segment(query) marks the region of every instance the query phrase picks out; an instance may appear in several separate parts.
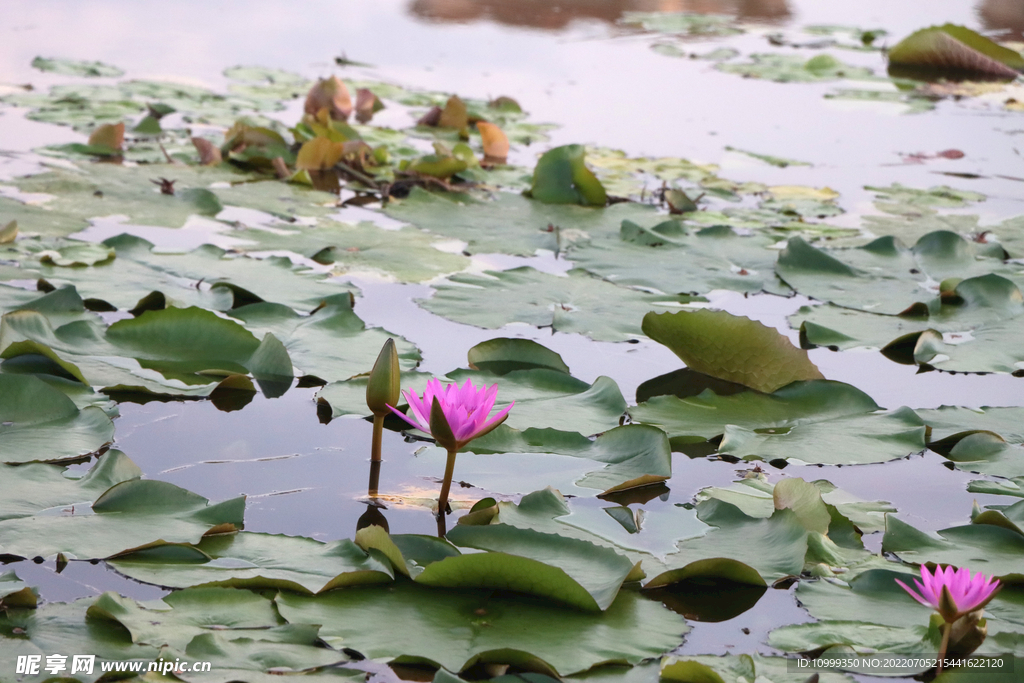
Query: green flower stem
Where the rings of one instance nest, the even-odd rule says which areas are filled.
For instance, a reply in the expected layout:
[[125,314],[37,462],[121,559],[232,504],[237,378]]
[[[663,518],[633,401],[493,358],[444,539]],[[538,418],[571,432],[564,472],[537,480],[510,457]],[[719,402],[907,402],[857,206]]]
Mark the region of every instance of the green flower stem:
[[942,664],[947,652],[950,636],[952,629],[952,623],[947,622],[942,629],[943,633],[937,660],[937,674],[941,674],[943,669]]
[[446,513],[447,504],[453,476],[457,451],[453,450],[449,450],[448,452],[445,472],[438,504],[438,511],[437,515],[439,519],[443,519]]
[[381,462],[381,452],[383,425],[385,417],[384,414],[379,414],[375,413],[373,419],[373,426],[371,452],[371,462]]

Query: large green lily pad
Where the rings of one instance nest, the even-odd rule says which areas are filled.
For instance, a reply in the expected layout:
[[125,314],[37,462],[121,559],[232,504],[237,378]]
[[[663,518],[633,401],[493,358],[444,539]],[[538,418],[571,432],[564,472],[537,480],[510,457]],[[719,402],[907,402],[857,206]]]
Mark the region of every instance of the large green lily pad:
[[[386,339],[393,337],[382,329],[367,329],[364,323],[352,310],[352,298],[346,294],[325,299],[325,305],[309,316],[300,316],[286,306],[266,303],[252,304],[232,311],[230,315],[243,321],[248,329],[281,339],[294,363],[306,373],[328,381],[338,381],[369,372]],[[410,370],[420,363],[421,357],[416,348],[404,340],[397,339],[401,369]]]
[[115,484],[142,477],[142,470],[122,452],[112,448],[102,455],[85,475],[74,479],[72,471],[41,463],[0,466],[0,501],[2,508],[0,519],[8,519],[30,516],[44,510],[77,505],[85,511],[94,499]]
[[863,346],[881,346],[885,355],[898,362],[954,372],[988,372],[1019,373],[1024,363],[1024,354],[1017,343],[1024,320],[1024,297],[1016,284],[998,275],[991,274],[963,280],[943,298],[933,300],[908,312],[908,316],[878,316],[826,306],[802,309],[791,320],[791,325],[800,327],[802,345],[810,347],[818,345],[841,349]]
[[719,396],[707,390],[698,396],[682,399],[672,396],[658,396],[628,410],[633,421],[657,426],[668,433],[675,449],[723,436],[717,452],[747,459],[794,459],[809,463],[832,464],[858,464],[896,459],[924,449],[925,423],[907,407],[884,413],[866,394],[851,386],[825,379],[793,383],[771,394],[744,392],[728,396]]
[[487,552],[465,554],[447,558],[429,565],[416,577],[416,581],[426,585],[450,588],[485,588],[514,591],[546,598],[587,611],[606,611],[615,599],[621,585],[633,568],[633,562],[610,549],[584,541],[502,524],[483,526],[457,526],[447,534],[446,538],[457,546],[476,548]]
[[719,62],[714,67],[721,71],[739,75],[748,78],[758,78],[784,83],[798,82],[805,83],[832,81],[843,79],[872,80],[874,75],[871,69],[846,64],[828,54],[820,54],[808,59],[798,55],[770,53],[757,53],[750,55],[749,62]]
[[244,496],[212,505],[203,497],[162,481],[131,479],[114,485],[85,509],[44,511],[33,515],[0,521],[0,544],[7,552],[27,557],[46,556],[61,553],[69,557],[81,559],[103,558],[141,547],[166,543],[197,543],[207,532],[221,533],[241,528],[243,524]]
[[713,226],[690,232],[677,221],[671,220],[649,227],[623,220],[619,240],[595,239],[570,249],[569,257],[575,265],[619,285],[651,289],[669,293],[702,294],[718,288],[746,292],[766,291],[783,294],[789,290],[774,276],[773,266],[777,252],[766,249],[776,241],[764,235],[741,236],[729,226]]
[[649,314],[644,316],[642,327],[645,334],[668,347],[687,364],[691,370],[749,387],[758,391],[771,392],[796,381],[823,379],[823,375],[807,357],[806,351],[795,348],[790,341],[775,330],[755,321],[725,312],[704,309],[692,312]]
[[315,227],[304,228],[297,226],[284,230],[267,231],[251,230],[244,233],[244,238],[256,242],[254,247],[245,246],[247,250],[264,250],[285,249],[305,255],[322,264],[331,264],[335,274],[364,275],[368,273],[379,274],[405,282],[420,282],[465,269],[471,263],[465,256],[442,251],[434,247],[440,239],[408,225],[397,230],[386,230],[368,222],[353,224],[332,220],[320,220]]
[[[390,661],[427,663],[460,672],[478,662],[527,664],[558,676],[575,673],[605,662],[637,663],[677,647],[688,628],[683,619],[654,602],[624,590],[605,612],[590,613],[472,589],[452,590],[425,587],[414,583],[401,582],[383,588],[358,588],[309,597],[282,593],[275,599],[280,613],[289,622],[322,624],[321,635],[330,642],[339,641],[369,658]],[[366,624],[404,624],[405,637],[397,641],[390,629],[368,629]]]
[[997,245],[977,245],[950,231],[934,231],[923,236],[909,249],[893,237],[881,237],[862,247],[843,250],[824,250],[811,246],[798,237],[792,238],[780,255],[775,269],[783,280],[801,294],[847,307],[883,314],[898,314],[917,302],[929,301],[938,294],[937,283],[952,277],[963,279],[998,272],[1016,278],[1016,268],[1004,265],[1005,252]]
[[101,449],[113,440],[114,426],[111,420],[99,407],[91,406],[80,409],[63,393],[34,376],[0,373],[0,448],[1,458],[5,463],[54,462],[80,459]]
[[504,271],[451,276],[448,283],[437,284],[435,296],[421,301],[422,306],[432,312],[455,321],[491,329],[498,329],[512,322],[525,323],[559,332],[581,334],[598,341],[625,341],[639,337],[639,323],[646,312],[658,308],[676,308],[695,299],[685,295],[657,295],[613,285],[581,269],[570,270],[565,276],[551,275],[526,266]]
[[939,530],[936,534],[928,534],[920,531],[893,515],[888,515],[882,546],[883,550],[896,555],[905,562],[950,564],[959,567],[968,566],[974,571],[981,571],[988,575],[1000,577],[1004,581],[1024,583],[1024,535],[1016,531],[992,524],[972,524]]
[[111,560],[109,564],[124,574],[141,581],[177,588],[192,586],[221,586],[233,588],[272,588],[305,593],[316,593],[343,586],[390,582],[394,576],[390,563],[380,554],[369,554],[348,539],[327,544],[308,538],[245,532],[210,536],[202,539],[196,547],[182,546],[166,546],[143,550]]
[[53,675],[44,669],[47,655],[62,654],[68,657],[65,663],[69,672],[75,654],[92,654],[96,656],[92,675],[79,673],[69,680],[93,683],[103,676],[102,664],[106,662],[140,662],[143,669],[159,657],[159,648],[133,643],[128,631],[119,627],[111,628],[86,618],[87,610],[96,599],[91,597],[68,603],[56,602],[42,605],[37,609],[13,609],[4,611],[0,616],[0,660],[13,672],[18,655],[40,656],[41,667],[38,675],[21,677],[21,681],[36,683],[54,680]]
[[467,253],[504,253],[531,257],[539,248],[559,253],[575,242],[586,239],[591,235],[615,234],[622,220],[647,221],[655,212],[654,207],[630,203],[615,204],[606,208],[583,207],[571,205],[547,204],[514,194],[499,193],[489,200],[481,200],[465,195],[447,197],[416,189],[404,200],[390,202],[385,211],[390,217],[411,223],[434,234],[465,241]]
[[531,428],[520,431],[503,425],[489,434],[470,443],[465,450],[477,453],[530,453],[547,452],[587,459],[606,464],[604,468],[589,473],[575,482],[577,486],[605,491],[625,489],[666,480],[671,476],[671,455],[668,439],[661,430],[641,425],[628,425],[610,429],[593,440],[576,438],[554,430]]
[[143,603],[109,592],[102,594],[89,609],[87,614],[90,618],[114,621],[129,631],[133,642],[158,647],[170,646],[176,649],[184,649],[195,636],[214,631],[230,630],[237,637],[239,631],[247,631],[250,635],[257,629],[265,629],[279,626],[282,622],[270,599],[249,591],[215,587],[204,587],[172,592],[161,600]]

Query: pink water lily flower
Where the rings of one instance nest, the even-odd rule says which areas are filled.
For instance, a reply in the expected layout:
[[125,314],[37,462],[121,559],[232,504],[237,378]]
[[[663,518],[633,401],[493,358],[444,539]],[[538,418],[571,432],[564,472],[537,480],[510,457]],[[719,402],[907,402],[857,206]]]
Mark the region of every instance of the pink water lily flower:
[[389,405],[392,411],[411,425],[430,434],[440,446],[444,447],[448,452],[445,472],[438,503],[438,530],[440,537],[445,535],[444,519],[458,451],[471,441],[493,430],[507,418],[514,402],[491,418],[490,414],[496,399],[497,385],[476,387],[468,378],[461,387],[456,384],[442,385],[438,379],[428,381],[422,397],[410,390],[403,392],[408,402],[412,419]]
[[[443,385],[438,379],[431,379],[427,384],[422,397],[412,390],[403,391],[413,419],[392,407],[392,411],[411,425],[432,435],[440,445],[451,451],[458,451],[475,438],[490,432],[505,420],[514,402],[491,418],[489,416],[496,399],[497,385],[476,387],[468,378],[461,387],[456,384]],[[431,426],[431,412],[435,397],[449,428],[453,441],[449,442],[448,435],[441,433],[433,433]]]
[[897,579],[897,583],[919,602],[926,606],[936,609],[947,623],[952,623],[964,615],[984,607],[1000,588],[1000,582],[996,579],[978,572],[972,576],[970,570],[966,567],[955,570],[951,567],[936,567],[933,575],[922,565],[920,569],[922,580],[913,579],[918,590],[916,591]]

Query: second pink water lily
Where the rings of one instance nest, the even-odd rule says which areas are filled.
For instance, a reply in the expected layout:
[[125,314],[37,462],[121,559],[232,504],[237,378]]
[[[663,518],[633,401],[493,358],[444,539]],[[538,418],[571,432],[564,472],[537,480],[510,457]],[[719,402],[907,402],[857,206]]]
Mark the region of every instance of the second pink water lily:
[[[392,411],[411,425],[433,436],[438,444],[450,451],[459,451],[472,440],[489,432],[505,421],[514,402],[490,417],[497,396],[497,385],[476,387],[469,378],[460,386],[456,384],[443,385],[438,379],[431,379],[427,384],[422,396],[411,390],[402,391],[409,405],[410,417],[391,407]],[[450,430],[451,439],[440,430],[431,428],[431,413],[435,398]]]
[[1001,586],[997,579],[978,572],[972,576],[970,570],[966,567],[955,570],[951,567],[936,567],[934,573],[930,573],[923,564],[920,569],[922,580],[913,579],[918,590],[916,591],[897,579],[897,583],[919,602],[936,609],[947,623],[951,623],[963,615],[985,606]]

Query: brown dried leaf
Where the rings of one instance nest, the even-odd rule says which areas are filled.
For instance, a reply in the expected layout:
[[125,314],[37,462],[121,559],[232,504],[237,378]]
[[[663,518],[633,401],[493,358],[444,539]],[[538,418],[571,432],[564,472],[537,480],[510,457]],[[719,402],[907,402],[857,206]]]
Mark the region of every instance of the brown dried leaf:
[[437,125],[439,127],[460,130],[468,126],[469,120],[466,104],[456,94],[450,97],[440,115]]
[[337,120],[347,120],[353,109],[351,98],[348,90],[344,83],[334,75],[328,79],[323,79],[317,82],[310,90],[306,99],[304,109],[305,113],[315,116],[321,108],[326,108],[331,118]]
[[2,227],[0,227],[0,244],[12,243],[16,238],[18,233],[18,226],[16,220],[12,220]]
[[356,119],[361,123],[366,123],[370,121],[375,113],[385,107],[376,95],[368,89],[364,88],[359,88],[356,93],[356,105],[355,103]]
[[331,141],[325,137],[316,137],[304,143],[297,154],[296,161],[296,168],[300,170],[326,170],[336,165],[343,155],[343,143]]
[[443,110],[438,106],[434,106],[429,110],[417,121],[417,125],[424,126],[435,127],[439,125],[440,118]]
[[480,133],[481,137],[485,160],[495,163],[504,163],[507,158],[510,146],[507,136],[504,133],[497,125],[484,121],[479,121],[476,125]]
[[205,138],[196,137],[192,137],[191,140],[197,151],[202,165],[216,165],[222,163],[222,157],[220,149],[214,144]]
[[104,124],[95,129],[88,139],[88,144],[92,146],[98,146],[107,147],[113,150],[119,151],[123,150],[125,127],[125,123],[121,122],[116,124]]

